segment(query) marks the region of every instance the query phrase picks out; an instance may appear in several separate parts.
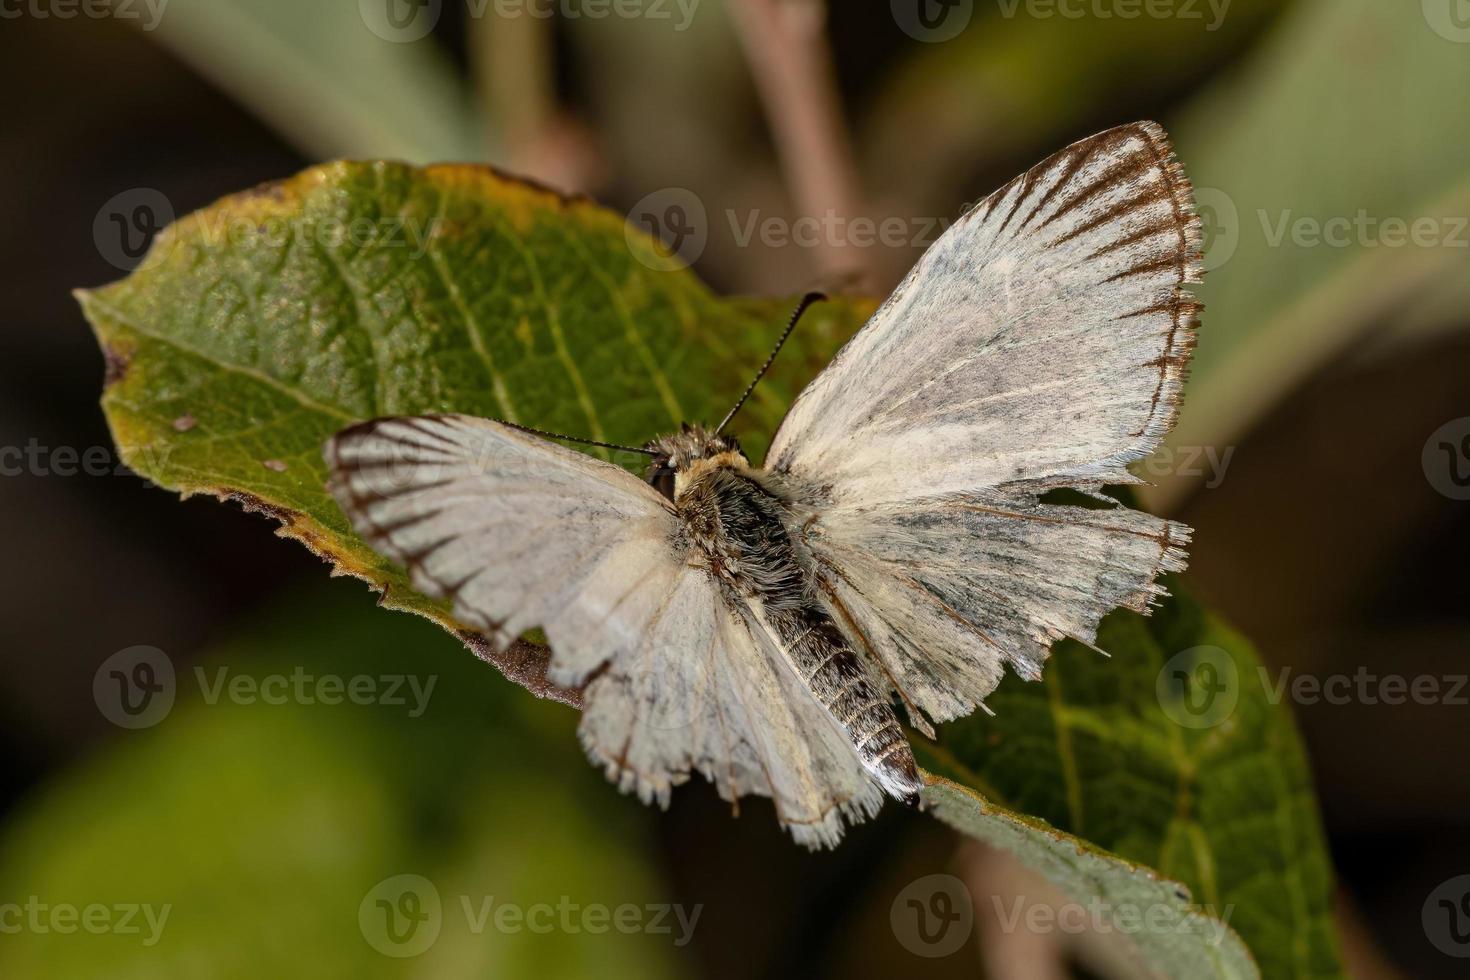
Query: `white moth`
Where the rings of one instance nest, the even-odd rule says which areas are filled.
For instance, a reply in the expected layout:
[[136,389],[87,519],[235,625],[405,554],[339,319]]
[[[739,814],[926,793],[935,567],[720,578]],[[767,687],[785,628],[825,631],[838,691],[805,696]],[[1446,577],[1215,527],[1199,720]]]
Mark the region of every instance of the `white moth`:
[[1053,642],[1065,636],[1092,644],[1100,618],[1119,605],[1145,613],[1162,591],[1156,576],[1184,568],[1187,527],[1125,508],[1091,509],[1041,502],[1047,491],[1139,482],[1124,467],[1152,452],[1174,422],[1199,309],[1184,287],[1200,277],[1200,233],[1191,192],[1160,126],[1147,122],[1115,128],[1072,145],[999,189],[947,230],[864,327],[796,401],[775,436],[764,468],[754,468],[720,429],[686,428],[639,449],[654,458],[648,480],[509,424],[463,416],[379,419],[342,431],[325,447],[333,492],[354,526],[379,552],[407,567],[418,589],[453,601],[454,616],[501,647],[539,625],[551,645],[550,680],[585,690],[580,736],[588,753],[622,789],[667,806],[671,789],[699,771],[729,801],[748,793],[772,797],[779,820],[806,846],[834,846],[846,823],[874,814],[885,794],[916,803],[923,782],[895,708],[918,730],[971,713],[998,684],[1005,666],[1036,680]]

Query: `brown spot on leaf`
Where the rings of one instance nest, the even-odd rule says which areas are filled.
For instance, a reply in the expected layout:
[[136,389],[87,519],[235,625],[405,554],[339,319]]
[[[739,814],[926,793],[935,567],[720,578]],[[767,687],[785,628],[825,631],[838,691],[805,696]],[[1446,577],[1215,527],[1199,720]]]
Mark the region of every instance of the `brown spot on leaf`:
[[344,568],[341,563],[342,556],[340,550],[321,533],[320,526],[306,514],[271,503],[248,491],[219,489],[212,492],[220,499],[237,503],[248,513],[260,513],[279,522],[281,526],[276,532],[278,536],[298,541],[307,547],[311,552],[334,566],[334,573],[358,575],[357,571],[349,567]]
[[569,194],[552,186],[522,175],[508,172],[492,165],[479,163],[450,163],[429,165],[421,171],[431,177],[439,176],[457,180],[480,179],[511,188],[521,189],[552,198],[561,206],[595,204],[594,199],[582,192]]
[[274,472],[285,472],[287,469],[287,464],[282,461],[274,459],[270,459],[260,461],[265,468]]
[[197,420],[191,414],[186,414],[180,416],[173,420],[172,425],[175,431],[182,433],[189,431],[197,425]]
[[122,380],[125,376],[130,364],[130,355],[110,345],[103,343],[102,348],[104,359],[104,379],[103,386],[105,390]]
[[511,681],[523,687],[538,697],[559,702],[580,710],[583,705],[583,690],[563,688],[551,683],[546,675],[550,657],[550,648],[517,639],[506,650],[497,652],[484,636],[473,631],[460,629],[455,633],[476,656],[495,667]]
[[226,499],[236,502],[248,513],[260,513],[275,519],[284,525],[290,526],[295,525],[302,515],[290,509],[273,504],[254,494],[244,491],[231,491],[226,495]]

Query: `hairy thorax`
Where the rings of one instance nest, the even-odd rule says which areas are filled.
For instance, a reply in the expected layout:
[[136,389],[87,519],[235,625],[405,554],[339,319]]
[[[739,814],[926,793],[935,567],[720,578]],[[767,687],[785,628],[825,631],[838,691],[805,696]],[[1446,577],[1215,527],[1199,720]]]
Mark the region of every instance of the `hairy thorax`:
[[699,463],[677,496],[674,503],[697,561],[705,562],[720,581],[743,598],[758,600],[769,609],[791,608],[805,598],[805,577],[794,543],[787,530],[785,507],[775,491],[741,460],[710,460]]

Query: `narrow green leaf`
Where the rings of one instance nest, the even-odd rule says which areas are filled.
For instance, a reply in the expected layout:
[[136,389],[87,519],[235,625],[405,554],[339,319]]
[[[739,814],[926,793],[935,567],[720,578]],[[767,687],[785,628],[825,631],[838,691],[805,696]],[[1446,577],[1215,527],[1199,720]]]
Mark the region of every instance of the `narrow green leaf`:
[[[920,761],[934,773],[961,783],[994,805],[1025,814],[1182,884],[1206,915],[1224,919],[1247,942],[1265,977],[1326,978],[1343,976],[1330,912],[1331,874],[1304,752],[1286,709],[1272,701],[1271,680],[1249,643],[1187,598],[1177,580],[1168,583],[1172,594],[1149,618],[1121,610],[1104,620],[1097,643],[1109,658],[1069,640],[1057,645],[1041,682],[1029,683],[1009,675],[987,701],[995,717],[978,714],[941,728],[938,741],[915,740]],[[1137,935],[1158,963],[1180,964],[1175,932],[1166,928]],[[1206,972],[1199,963],[1166,976],[1235,976],[1240,962],[1221,946]],[[1069,880],[1046,870],[1052,859],[1045,851],[1019,857],[1067,887]]]
[[325,3],[296,0],[209,0],[168,5],[149,30],[206,76],[218,83],[312,157],[390,157],[416,162],[487,159],[493,151],[472,100],[448,55],[436,48],[428,32],[443,11],[440,3],[401,3],[397,0]]
[[[1177,446],[1222,446],[1236,439],[1304,378],[1369,339],[1368,332],[1395,328],[1413,303],[1434,290],[1453,289],[1457,302],[1441,304],[1441,318],[1463,322],[1470,235],[1470,85],[1469,30],[1455,21],[1452,4],[1385,4],[1368,0],[1303,0],[1295,5],[1259,52],[1174,126],[1177,147],[1195,185],[1206,227],[1206,280],[1198,291],[1207,309],[1185,413],[1170,441]],[[1164,507],[1187,491],[1194,478],[1173,476],[1148,498]]]
[[1013,854],[1023,863],[1043,875],[1069,895],[1088,902],[1089,919],[1100,931],[1122,937],[1135,976],[1213,980],[1244,980],[1261,976],[1246,946],[1228,925],[1233,909],[1201,909],[1182,885],[1161,877],[1147,867],[1133,865],[1074,836],[1053,829],[1044,822],[1001,808],[961,783],[932,776],[924,797],[941,819],[960,831]]

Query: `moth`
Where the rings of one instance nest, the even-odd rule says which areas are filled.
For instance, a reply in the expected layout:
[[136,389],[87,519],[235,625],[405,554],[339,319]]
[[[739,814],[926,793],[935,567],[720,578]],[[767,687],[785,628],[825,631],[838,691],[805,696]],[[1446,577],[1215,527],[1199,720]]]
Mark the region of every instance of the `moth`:
[[[632,450],[652,457],[647,478],[551,440],[590,442],[462,415],[378,419],[343,430],[325,446],[331,489],[355,529],[383,555],[405,566],[418,590],[452,600],[455,617],[502,648],[528,629],[540,626],[550,645],[549,679],[585,691],[579,737],[589,755],[622,790],[666,807],[672,788],[699,772],[731,803],[747,793],[771,797],[780,823],[807,847],[835,846],[848,824],[875,814],[885,796],[916,804],[925,784],[901,721],[924,734],[983,705],[1006,669],[1038,680],[1052,643],[1066,636],[1093,645],[1099,620],[1117,606],[1144,612],[1163,594],[1159,574],[1183,569],[1189,529],[1102,497],[1102,487],[1140,482],[1126,467],[1151,453],[1174,423],[1200,309],[1185,287],[1200,279],[1200,229],[1191,189],[1160,126],[1145,121],[1112,129],[1071,145],[992,193],[944,232],[880,308],[793,403],[759,468],[725,430],[756,382],[716,428],[691,425]],[[1047,499],[1057,488],[1074,488],[1112,506],[1079,507]]]

